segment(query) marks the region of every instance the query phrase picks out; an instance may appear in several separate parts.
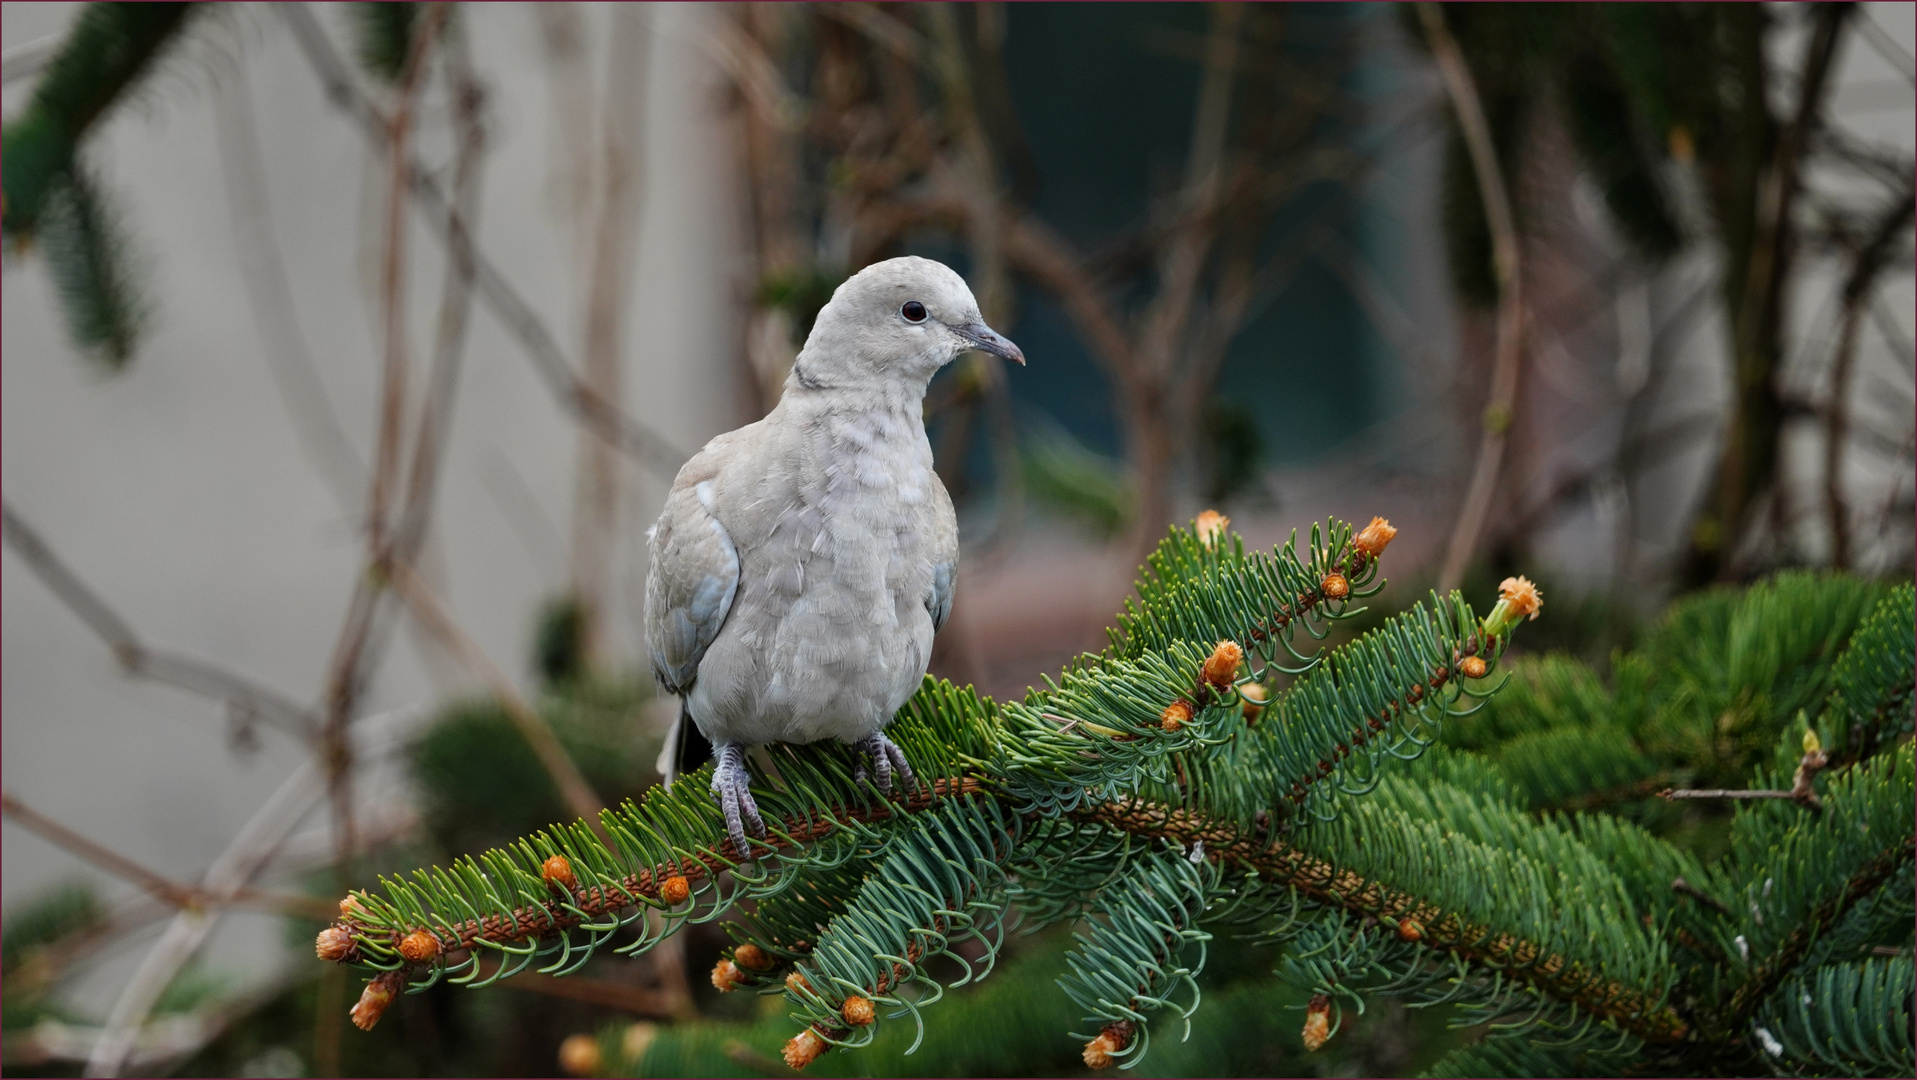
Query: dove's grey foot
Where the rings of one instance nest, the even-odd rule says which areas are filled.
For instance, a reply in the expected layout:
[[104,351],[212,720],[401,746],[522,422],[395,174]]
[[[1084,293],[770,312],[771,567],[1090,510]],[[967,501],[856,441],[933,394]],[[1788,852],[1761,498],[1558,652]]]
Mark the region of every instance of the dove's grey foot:
[[752,861],[753,852],[746,839],[748,828],[752,835],[762,839],[767,835],[764,823],[749,790],[749,774],[745,765],[745,748],[738,744],[726,744],[715,747],[717,756],[711,788],[725,816],[728,832],[741,861]]
[[[917,782],[901,749],[881,732],[875,732],[855,744],[855,749],[871,757],[874,780],[881,793],[892,794],[894,771],[902,779],[908,792],[915,787]],[[855,780],[863,780],[867,776],[865,765],[860,765],[854,773]]]

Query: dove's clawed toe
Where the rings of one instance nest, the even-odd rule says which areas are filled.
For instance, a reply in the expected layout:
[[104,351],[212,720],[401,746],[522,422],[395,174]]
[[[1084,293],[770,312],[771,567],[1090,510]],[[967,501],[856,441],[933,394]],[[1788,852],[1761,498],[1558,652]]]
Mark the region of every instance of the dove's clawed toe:
[[[888,795],[892,794],[894,772],[901,779],[908,794],[916,785],[916,780],[902,750],[881,732],[875,732],[855,744],[856,750],[871,757],[873,780],[881,792]],[[855,771],[855,780],[864,780],[868,774],[862,763]]]
[[763,821],[749,790],[750,775],[745,765],[745,748],[739,744],[728,744],[718,747],[711,789],[723,812],[729,836],[741,861],[752,861],[754,851],[747,841],[747,833],[763,840],[767,834]]

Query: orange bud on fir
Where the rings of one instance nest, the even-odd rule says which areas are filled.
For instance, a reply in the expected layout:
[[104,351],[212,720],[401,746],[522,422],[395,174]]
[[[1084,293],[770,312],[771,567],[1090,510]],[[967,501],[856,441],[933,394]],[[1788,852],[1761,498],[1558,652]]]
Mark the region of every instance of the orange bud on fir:
[[568,860],[559,854],[546,859],[542,866],[541,871],[542,879],[549,888],[562,888],[569,892],[576,890],[577,886],[576,876]]
[[846,999],[841,1008],[841,1014],[846,1022],[854,1026],[865,1026],[873,1023],[876,1018],[875,1007],[869,999],[858,995],[852,995]]
[[1313,996],[1308,1005],[1302,1036],[1305,1048],[1309,1051],[1315,1051],[1321,1048],[1330,1038],[1329,1019],[1330,1005],[1328,996],[1320,994]]
[[1348,580],[1342,573],[1332,572],[1321,581],[1320,590],[1327,599],[1344,599],[1350,594],[1350,585]]
[[404,937],[399,944],[398,951],[405,960],[412,963],[426,963],[437,957],[441,950],[441,944],[435,935],[424,929],[416,929]]
[[795,1070],[802,1070],[824,1053],[828,1045],[814,1028],[808,1027],[786,1043],[783,1050],[783,1058],[786,1065]]
[[1488,666],[1482,658],[1475,656],[1470,656],[1462,659],[1459,666],[1461,674],[1466,677],[1475,679],[1484,677],[1488,670]]
[[1400,940],[1407,942],[1417,942],[1423,940],[1423,927],[1418,921],[1411,919],[1399,920],[1397,934]]
[[1202,676],[1205,682],[1221,690],[1231,687],[1235,680],[1239,666],[1243,659],[1243,649],[1236,643],[1228,639],[1219,642],[1202,667]]
[[767,971],[776,965],[776,961],[759,946],[750,942],[740,945],[734,950],[733,959],[741,967],[756,971]]
[[793,970],[785,979],[785,984],[788,990],[796,996],[802,996],[811,991],[811,985],[802,973]]
[[319,959],[329,962],[341,962],[353,951],[354,943],[349,932],[341,926],[331,926],[319,932],[315,942],[316,954]]
[[1195,519],[1194,529],[1199,540],[1205,548],[1210,549],[1215,547],[1230,523],[1230,519],[1214,510],[1207,509]]
[[561,1069],[569,1075],[582,1077],[595,1075],[601,1065],[601,1054],[598,1042],[593,1036],[581,1033],[570,1036],[563,1041],[558,1049],[558,1062]]
[[711,984],[721,992],[729,992],[744,984],[744,976],[732,959],[721,958],[715,965],[711,974]]
[[1505,578],[1499,585],[1500,600],[1508,605],[1513,618],[1535,619],[1540,611],[1542,602],[1541,594],[1536,585],[1525,576]]
[[667,905],[674,906],[683,903],[690,897],[690,888],[688,880],[682,876],[674,876],[665,880],[660,887],[660,897]]
[[1180,700],[1170,704],[1161,712],[1160,725],[1163,730],[1169,733],[1175,733],[1192,719],[1192,710],[1189,704],[1184,701]]
[[341,918],[354,918],[363,917],[367,913],[365,908],[354,895],[348,895],[340,900],[338,905]]
[[1106,1025],[1096,1037],[1086,1043],[1082,1056],[1084,1063],[1091,1069],[1105,1069],[1112,1066],[1115,1054],[1124,1050],[1130,1043],[1134,1025],[1126,1021],[1118,1021]]
[[373,1028],[396,997],[404,979],[403,972],[396,970],[381,973],[365,987],[359,1001],[351,1010],[350,1017],[354,1025],[362,1030],[369,1031]]
[[1374,559],[1378,558],[1399,531],[1382,517],[1374,517],[1368,525],[1357,534],[1352,541],[1353,547],[1368,557]]

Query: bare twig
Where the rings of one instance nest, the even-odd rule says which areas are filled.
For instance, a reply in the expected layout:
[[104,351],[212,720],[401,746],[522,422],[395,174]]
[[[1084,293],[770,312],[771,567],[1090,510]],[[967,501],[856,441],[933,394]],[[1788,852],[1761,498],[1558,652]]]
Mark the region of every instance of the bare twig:
[[1843,458],[1846,447],[1852,374],[1858,331],[1871,302],[1876,280],[1893,252],[1901,247],[1917,198],[1917,192],[1906,187],[1856,253],[1842,290],[1841,330],[1834,354],[1828,404],[1824,466],[1824,502],[1832,539],[1832,562],[1841,569],[1851,565],[1852,547],[1850,513],[1843,494]]
[[1658,795],[1667,800],[1694,799],[1713,800],[1717,799],[1740,800],[1771,799],[1786,799],[1812,810],[1822,812],[1822,803],[1813,786],[1814,777],[1830,762],[1825,751],[1814,745],[1806,750],[1795,772],[1792,788],[1786,790],[1764,789],[1666,789]]
[[570,810],[604,835],[598,817],[604,806],[540,714],[521,696],[508,677],[451,616],[424,581],[405,563],[393,562],[389,571],[392,585],[414,616],[476,675],[496,697],[552,779]]
[[[590,229],[591,242],[584,324],[584,386],[604,401],[619,401],[622,393],[622,337],[642,202],[641,190],[645,76],[650,42],[648,8],[636,5],[617,5],[608,11],[610,44]],[[599,427],[581,429],[572,551],[573,593],[582,613],[581,644],[589,666],[602,659],[605,617],[618,516],[621,465],[615,442]]]
[[127,622],[92,591],[52,550],[39,533],[21,518],[10,503],[0,503],[0,518],[5,544],[19,556],[51,592],[105,643],[125,672],[228,703],[231,708],[309,741],[317,734],[318,723],[312,713],[284,694],[213,664],[145,644]]
[[215,134],[245,292],[276,389],[306,451],[342,510],[355,505],[361,497],[366,467],[331,406],[316,363],[298,321],[296,301],[273,229],[263,161],[241,39],[237,35],[220,55],[228,65],[214,81]]
[[1439,590],[1455,589],[1476,549],[1497,486],[1520,374],[1524,316],[1520,244],[1513,211],[1486,116],[1473,78],[1437,4],[1423,0],[1417,9],[1469,152],[1492,237],[1494,265],[1498,286],[1496,341],[1490,395],[1483,416],[1476,462],[1439,574]]
[[[622,450],[665,479],[672,479],[689,454],[595,393],[576,376],[545,323],[471,238],[466,222],[449,212],[448,201],[431,172],[415,164],[410,170],[412,198],[425,209],[425,220],[449,247],[462,242],[472,257],[476,292],[518,342],[560,404],[580,421],[597,427]],[[388,124],[381,110],[366,96],[305,4],[285,4],[279,8],[321,82],[329,100],[355,120],[366,138],[383,153],[388,151]]]
[[97,867],[137,885],[160,900],[181,909],[219,905],[257,907],[324,920],[334,916],[333,906],[318,898],[240,888],[227,897],[216,897],[201,889],[177,882],[145,867],[87,838],[25,804],[10,792],[0,792],[0,805],[8,819]]

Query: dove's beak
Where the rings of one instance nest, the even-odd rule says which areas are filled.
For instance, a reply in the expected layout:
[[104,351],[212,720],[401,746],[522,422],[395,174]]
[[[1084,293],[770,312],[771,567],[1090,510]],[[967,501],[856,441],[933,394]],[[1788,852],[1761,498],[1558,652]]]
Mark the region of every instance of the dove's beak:
[[1026,363],[1024,355],[1018,346],[981,322],[973,323],[952,327],[954,332],[977,348],[1008,360],[1014,361],[1022,366]]

